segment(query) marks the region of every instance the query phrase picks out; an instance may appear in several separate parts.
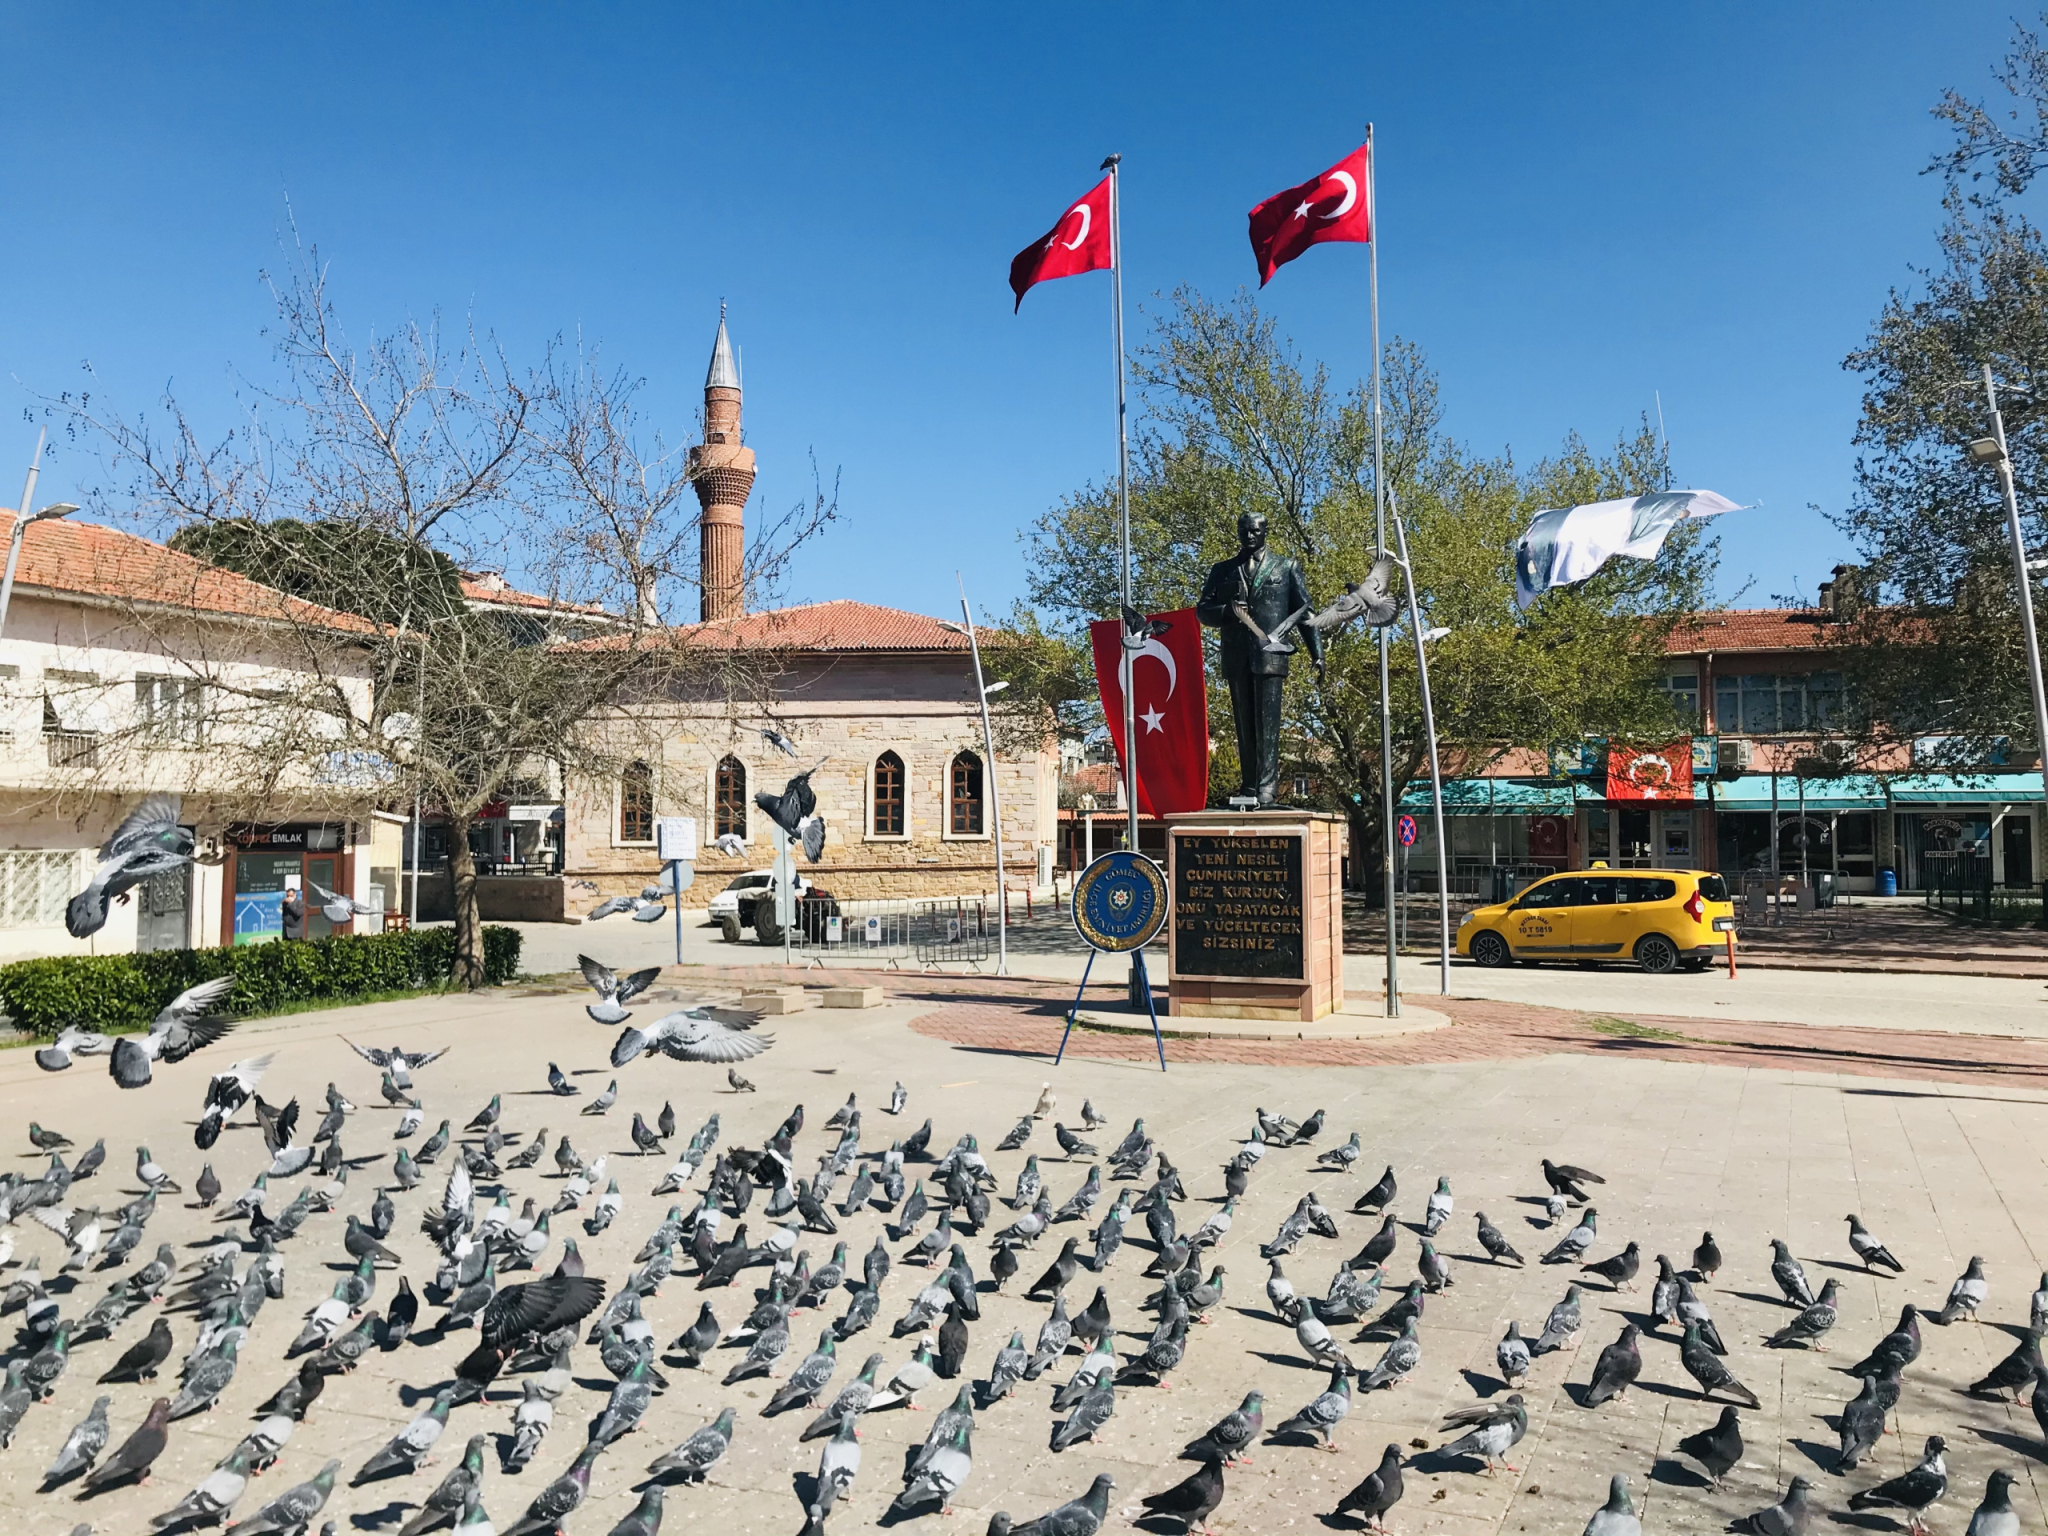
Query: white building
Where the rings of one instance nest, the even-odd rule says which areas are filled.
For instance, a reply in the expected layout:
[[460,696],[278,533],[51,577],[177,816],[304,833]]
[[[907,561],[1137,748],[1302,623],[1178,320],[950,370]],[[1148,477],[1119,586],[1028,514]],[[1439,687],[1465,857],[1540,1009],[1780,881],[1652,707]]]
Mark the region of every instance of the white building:
[[[337,691],[359,718],[368,716],[371,669],[356,639],[370,632],[363,620],[304,602],[139,537],[98,525],[52,520],[29,525],[0,642],[0,959],[253,942],[276,935],[283,891],[311,880],[370,902],[381,883],[395,908],[398,857],[395,819],[373,815],[369,802],[389,771],[381,761],[343,752],[279,755],[270,744],[307,724],[294,700],[316,684]],[[151,792],[176,793],[202,853],[195,867],[136,889],[92,939],[74,940],[64,928],[64,904],[88,879],[98,845],[134,805]],[[315,908],[309,912],[308,937],[331,931]],[[13,514],[0,510],[0,544],[12,534]]]

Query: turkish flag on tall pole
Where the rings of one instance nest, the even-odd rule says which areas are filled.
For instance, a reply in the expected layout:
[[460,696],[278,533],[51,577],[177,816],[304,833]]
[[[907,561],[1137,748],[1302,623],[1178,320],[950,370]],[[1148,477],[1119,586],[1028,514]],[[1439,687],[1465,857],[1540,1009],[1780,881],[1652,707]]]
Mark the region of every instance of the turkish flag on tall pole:
[[1106,177],[1062,214],[1051,230],[1016,255],[1010,266],[1010,284],[1019,310],[1026,290],[1040,282],[1113,267],[1115,259],[1112,237],[1112,177]]
[[[1112,154],[1101,164],[1108,177],[1065,211],[1050,232],[1014,257],[1009,278],[1019,312],[1024,293],[1038,282],[1106,268],[1111,272],[1120,512],[1121,602],[1124,612],[1133,611],[1133,602],[1120,223],[1120,154]],[[1133,746],[1123,753],[1126,800],[1129,814],[1128,848],[1138,849],[1139,788],[1132,689],[1121,688],[1122,741]],[[1206,786],[1206,712],[1203,723],[1202,775]],[[1142,954],[1133,963],[1142,967]]]
[[1331,241],[1369,243],[1373,237],[1370,139],[1349,156],[1316,177],[1264,200],[1249,213],[1249,237],[1264,286],[1281,266],[1303,254],[1311,245]]
[[[1387,553],[1387,495],[1383,471],[1382,391],[1377,272],[1378,241],[1373,127],[1368,123],[1365,144],[1320,175],[1260,202],[1249,214],[1249,236],[1263,287],[1280,267],[1321,242],[1355,242],[1368,244],[1372,358],[1372,452],[1378,555]],[[1377,629],[1382,763],[1382,863],[1384,911],[1394,911],[1395,875],[1392,853],[1396,787],[1393,783],[1388,628]],[[1400,995],[1393,923],[1387,924],[1386,1005],[1389,1016],[1398,1016]],[[1432,780],[1437,829],[1442,830],[1441,786],[1432,739]],[[1444,859],[1439,851],[1440,902],[1448,928]],[[1426,667],[1417,629],[1418,668]],[[1448,991],[1448,968],[1444,969],[1444,988]]]

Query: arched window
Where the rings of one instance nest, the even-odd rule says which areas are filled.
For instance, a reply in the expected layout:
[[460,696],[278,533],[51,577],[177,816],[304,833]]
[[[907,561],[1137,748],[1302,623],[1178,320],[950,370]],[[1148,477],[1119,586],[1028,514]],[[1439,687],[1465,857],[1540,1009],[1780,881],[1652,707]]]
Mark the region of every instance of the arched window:
[[621,843],[645,843],[653,840],[653,774],[647,763],[636,761],[627,766],[620,775],[618,838]]
[[714,838],[730,834],[746,840],[748,803],[745,767],[734,757],[728,755],[717,765],[714,788]]
[[983,766],[979,757],[971,752],[962,752],[954,758],[950,774],[949,819],[950,832],[955,835],[981,835],[985,829],[983,807]]
[[873,777],[873,818],[872,835],[879,837],[903,836],[906,827],[905,810],[905,771],[902,759],[892,751],[882,753],[875,763]]

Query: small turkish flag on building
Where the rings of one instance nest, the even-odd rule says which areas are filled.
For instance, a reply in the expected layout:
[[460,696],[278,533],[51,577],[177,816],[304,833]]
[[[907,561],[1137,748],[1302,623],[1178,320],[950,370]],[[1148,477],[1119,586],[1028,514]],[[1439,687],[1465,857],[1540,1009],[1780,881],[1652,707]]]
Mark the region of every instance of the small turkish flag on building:
[[1311,180],[1270,197],[1255,207],[1249,215],[1250,240],[1264,286],[1280,267],[1305,252],[1313,244],[1331,241],[1370,242],[1371,226],[1369,146],[1361,146],[1353,154]]
[[[1168,626],[1163,635],[1148,636],[1140,650],[1129,653],[1136,676],[1132,694],[1137,743],[1138,809],[1154,816],[1205,809],[1208,796],[1209,746],[1206,690],[1200,623],[1194,608],[1150,616]],[[1092,622],[1090,634],[1103,709],[1120,765],[1125,761],[1122,665],[1124,654],[1120,618]]]
[[1110,200],[1112,183],[1107,177],[1063,213],[1051,231],[1014,257],[1009,273],[1018,308],[1027,289],[1039,282],[1109,268],[1113,265]]
[[1667,747],[1648,749],[1609,747],[1606,799],[1688,801],[1694,799],[1694,786],[1691,738],[1683,738]]

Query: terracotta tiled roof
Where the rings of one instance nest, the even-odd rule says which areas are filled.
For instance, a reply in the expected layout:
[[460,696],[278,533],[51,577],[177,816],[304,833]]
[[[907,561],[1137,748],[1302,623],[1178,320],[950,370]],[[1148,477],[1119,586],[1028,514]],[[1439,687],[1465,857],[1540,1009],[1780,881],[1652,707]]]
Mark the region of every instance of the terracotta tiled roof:
[[[25,535],[16,577],[17,589],[36,589],[372,634],[376,626],[361,617],[309,603],[141,537],[101,525],[61,518],[31,523]],[[0,508],[0,547],[11,537],[15,513]]]
[[1842,645],[1844,632],[1822,609],[1738,609],[1703,612],[1680,623],[1672,632],[1665,648],[1669,654],[1696,654],[1709,651],[1775,651],[1833,649]]
[[1073,771],[1071,780],[1076,791],[1094,794],[1099,798],[1114,797],[1118,786],[1119,770],[1115,763],[1084,764]]
[[967,638],[942,627],[938,619],[846,598],[755,613],[680,628],[673,632],[679,641],[705,645],[829,652],[967,652]]
[[590,615],[611,616],[601,605],[567,602],[520,590],[505,583],[502,575],[486,572],[463,572],[460,583],[463,596],[470,601],[484,604],[533,609],[554,609]]

